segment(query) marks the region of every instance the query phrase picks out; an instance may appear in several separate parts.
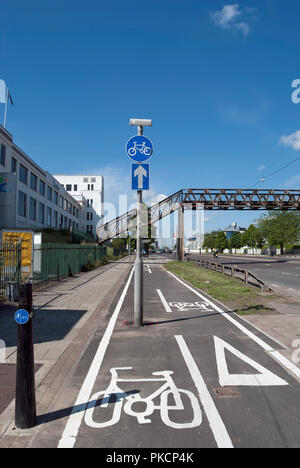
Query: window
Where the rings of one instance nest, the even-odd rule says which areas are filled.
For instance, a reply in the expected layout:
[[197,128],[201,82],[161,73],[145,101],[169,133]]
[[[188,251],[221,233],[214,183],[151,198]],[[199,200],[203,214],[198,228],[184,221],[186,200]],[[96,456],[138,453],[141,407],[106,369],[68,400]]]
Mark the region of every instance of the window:
[[47,226],[50,226],[51,228],[51,225],[52,211],[50,207],[47,207]]
[[36,221],[36,207],[37,203],[35,198],[30,197],[29,210],[29,217],[31,220]]
[[75,218],[76,211],[75,206],[73,206],[73,215]]
[[65,215],[64,220],[64,228],[67,229],[67,218]]
[[26,185],[27,185],[27,176],[28,172],[27,168],[22,165],[20,165],[19,180]]
[[5,166],[6,158],[6,146],[2,144],[1,143],[0,158],[0,164],[3,166]]
[[94,185],[92,183],[91,188],[92,192],[94,189]]
[[79,215],[79,210],[77,208],[76,212],[76,216],[78,219]]
[[87,189],[89,192],[90,188],[90,184],[88,184]]
[[87,212],[87,219],[89,222],[89,212]]
[[57,229],[58,227],[58,212],[56,211],[54,211],[54,228]]
[[45,196],[45,183],[41,180],[40,179],[39,186],[39,191],[40,195]]
[[31,173],[30,176],[30,188],[35,191],[37,190],[37,176],[35,174]]
[[55,190],[54,192],[54,202],[57,206],[58,204],[58,194]]
[[94,177],[93,177],[90,179],[92,180],[90,181],[95,183],[96,182],[96,178]]
[[47,186],[47,199],[50,201],[52,201],[52,197],[53,191],[51,187]]
[[11,164],[11,171],[12,173],[16,173],[17,169],[17,161],[16,159],[12,157]]
[[65,200],[65,211],[69,212],[68,211],[68,205],[69,205],[67,200]]
[[18,214],[21,216],[26,217],[27,209],[27,195],[21,191],[19,191],[18,204]]
[[63,217],[64,219],[63,215],[60,215],[60,221],[59,228],[62,229],[63,227]]
[[74,187],[74,191],[77,191],[78,189],[78,187],[75,183]]
[[73,205],[69,204],[69,214],[73,215],[72,214],[72,206]]
[[92,222],[93,218],[93,213],[91,211],[90,215],[90,219]]
[[83,177],[83,182],[86,183],[88,183],[89,179],[85,177],[84,179]]
[[45,205],[40,202],[39,205],[39,223],[44,224],[45,220]]
[[63,202],[64,200],[62,196],[59,196],[59,207],[63,209]]
[[66,191],[72,191],[72,185],[67,184],[66,187]]

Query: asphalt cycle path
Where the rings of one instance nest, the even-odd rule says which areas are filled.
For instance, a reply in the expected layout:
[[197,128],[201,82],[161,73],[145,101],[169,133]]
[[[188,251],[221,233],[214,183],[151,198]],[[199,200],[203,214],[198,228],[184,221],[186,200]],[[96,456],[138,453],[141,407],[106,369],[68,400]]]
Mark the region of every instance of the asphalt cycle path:
[[65,421],[63,429],[59,426],[50,433],[54,435],[50,444],[63,448],[95,447],[104,448],[142,448],[263,447],[300,447],[300,370],[280,354],[281,345],[250,326],[234,314],[226,311],[222,306],[164,269],[160,264],[144,264],[144,326],[137,329],[133,327],[133,269],[121,294],[112,306],[110,319],[105,330],[95,336],[68,383],[69,388],[78,385],[78,395],[71,414]]

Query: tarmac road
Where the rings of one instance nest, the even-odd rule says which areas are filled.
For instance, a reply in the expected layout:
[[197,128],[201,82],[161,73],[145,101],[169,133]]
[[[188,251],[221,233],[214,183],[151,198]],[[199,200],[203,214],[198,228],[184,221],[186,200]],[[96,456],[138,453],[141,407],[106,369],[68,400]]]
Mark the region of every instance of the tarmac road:
[[220,255],[217,259],[210,255],[201,255],[193,254],[189,256],[195,259],[206,259],[213,262],[218,262],[219,264],[237,266],[246,269],[250,271],[261,279],[267,284],[275,289],[277,288],[281,289],[286,288],[299,291],[300,289],[300,259],[280,259],[262,258],[254,257],[256,258],[238,256]]
[[[120,295],[111,306],[111,316],[105,328],[101,324],[87,350],[59,393],[56,405],[59,409],[47,424],[40,421],[42,429],[33,442],[34,447],[154,448],[249,447],[300,447],[300,369],[285,359],[280,353],[281,346],[246,323],[234,314],[226,313],[220,305],[165,270],[161,265],[145,261],[144,276],[144,327],[136,329],[132,326],[133,314],[133,271]],[[76,388],[76,399],[72,403],[72,414],[65,418],[68,390]]]

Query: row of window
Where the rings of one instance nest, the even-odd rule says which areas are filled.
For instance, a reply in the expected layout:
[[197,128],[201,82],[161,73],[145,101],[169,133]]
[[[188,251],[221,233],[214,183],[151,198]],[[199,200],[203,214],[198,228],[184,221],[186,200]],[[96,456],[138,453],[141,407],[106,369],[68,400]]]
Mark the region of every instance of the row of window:
[[[76,223],[70,219],[42,203],[31,197],[29,197],[29,219],[33,221],[37,221],[41,224],[45,224],[50,227],[58,228],[63,229],[63,228],[67,229],[72,226],[78,229],[78,223]],[[18,213],[20,216],[27,217],[27,194],[19,190],[18,203]]]
[[[75,217],[79,218],[79,210],[55,191],[40,178],[38,183],[38,177],[32,172],[30,172],[29,185],[30,189],[38,193],[42,196],[46,197],[48,201],[52,202],[69,213]],[[28,178],[29,170],[25,166],[20,163],[19,172],[19,181],[23,183],[24,185],[28,185]],[[0,152],[0,163],[4,168],[6,163],[6,146],[1,143]],[[17,170],[17,161],[13,156],[11,159],[11,172],[16,174]],[[77,190],[77,186],[74,186],[74,190]]]
[[[65,190],[69,192],[72,191],[72,184],[66,184],[65,186]],[[93,191],[94,189],[94,184],[88,184],[87,186],[87,190],[89,191]],[[74,192],[78,191],[78,185],[76,184],[74,184],[73,189]],[[64,188],[64,185],[63,186]]]

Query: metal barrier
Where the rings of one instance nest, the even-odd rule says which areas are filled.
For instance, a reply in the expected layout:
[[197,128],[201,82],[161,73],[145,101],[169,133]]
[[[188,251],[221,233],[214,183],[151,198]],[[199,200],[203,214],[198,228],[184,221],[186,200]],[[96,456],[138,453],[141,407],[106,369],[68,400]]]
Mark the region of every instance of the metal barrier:
[[[247,285],[250,283],[256,286],[260,287],[262,292],[274,292],[270,287],[254,274],[247,270],[232,266],[224,265],[215,262],[211,262],[206,260],[193,260],[188,257],[187,261],[198,264],[198,266],[230,276],[241,280]],[[240,273],[240,275],[237,274]]]
[[7,299],[7,289],[10,282],[14,283],[19,284],[21,279],[21,245],[11,244],[0,244],[0,301]]
[[51,243],[47,244],[42,244],[42,246],[34,250],[34,273],[33,280],[35,284],[37,284],[53,280],[59,280],[64,277],[71,276],[85,270],[101,261],[104,261],[107,255],[107,251],[106,247],[86,245],[58,244]]

